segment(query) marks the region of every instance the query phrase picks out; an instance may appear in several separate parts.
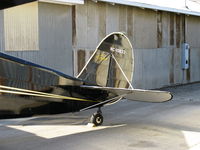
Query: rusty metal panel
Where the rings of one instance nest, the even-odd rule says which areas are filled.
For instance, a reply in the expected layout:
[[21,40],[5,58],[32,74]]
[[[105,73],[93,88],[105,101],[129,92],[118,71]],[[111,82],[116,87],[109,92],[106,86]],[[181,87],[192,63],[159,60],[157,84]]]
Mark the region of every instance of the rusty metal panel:
[[78,60],[77,58],[78,62],[77,61],[78,65],[78,73],[80,73],[80,72],[83,68],[85,64],[86,61],[85,58],[86,57],[85,50],[78,50],[77,54]]
[[181,44],[181,16],[180,15],[176,15],[176,47],[179,48],[180,48]]
[[182,33],[182,43],[185,43],[186,41],[186,34],[185,29],[186,31],[185,24],[185,15],[182,15],[181,23]]
[[158,11],[157,12],[157,47],[160,48],[162,47],[162,12]]
[[76,38],[76,6],[72,6],[72,45],[75,46],[76,44],[77,39]]
[[39,49],[38,36],[39,36],[38,29],[38,2],[32,2],[34,3],[30,3],[10,8],[4,10],[4,28],[5,46],[5,50],[8,51],[30,50],[37,50]]
[[181,43],[187,42],[186,41],[186,34],[185,21],[185,15],[181,15],[181,22],[182,34],[182,38]]
[[174,45],[174,14],[172,13],[170,13],[170,38],[169,36],[170,40],[170,45]]

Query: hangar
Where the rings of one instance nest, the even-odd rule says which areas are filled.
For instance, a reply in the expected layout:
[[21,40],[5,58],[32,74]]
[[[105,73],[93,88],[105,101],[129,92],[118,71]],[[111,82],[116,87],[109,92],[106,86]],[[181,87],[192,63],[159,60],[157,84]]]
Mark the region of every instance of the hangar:
[[[125,32],[132,42],[135,57],[134,61],[135,67],[134,66],[133,86],[136,88],[150,89],[179,84],[191,83],[200,81],[200,13],[200,2],[197,0],[178,0],[177,2],[170,0],[161,2],[157,0],[89,0],[40,0],[6,9],[0,11],[0,51],[18,57],[52,68],[71,75],[77,75],[84,65],[89,57],[103,37],[114,31],[121,31]],[[182,66],[183,46],[184,42],[189,45],[188,61],[189,67],[184,70]],[[14,3],[8,5],[16,5],[24,3],[24,1],[17,0],[13,0]],[[6,5],[7,0],[4,0],[4,4]]]

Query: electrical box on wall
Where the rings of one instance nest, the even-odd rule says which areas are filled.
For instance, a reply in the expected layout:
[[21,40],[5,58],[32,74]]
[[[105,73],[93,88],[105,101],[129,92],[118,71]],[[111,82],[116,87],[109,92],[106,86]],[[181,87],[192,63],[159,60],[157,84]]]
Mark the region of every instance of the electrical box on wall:
[[188,43],[183,43],[182,46],[182,69],[189,69],[189,53],[190,47]]

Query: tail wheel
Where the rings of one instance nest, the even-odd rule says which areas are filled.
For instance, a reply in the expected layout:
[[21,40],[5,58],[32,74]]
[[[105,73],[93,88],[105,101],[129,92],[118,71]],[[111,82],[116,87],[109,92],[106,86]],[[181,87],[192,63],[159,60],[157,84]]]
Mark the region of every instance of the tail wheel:
[[91,120],[91,124],[92,122],[95,126],[99,126],[102,125],[103,121],[103,117],[101,113],[94,113],[91,117],[90,122]]

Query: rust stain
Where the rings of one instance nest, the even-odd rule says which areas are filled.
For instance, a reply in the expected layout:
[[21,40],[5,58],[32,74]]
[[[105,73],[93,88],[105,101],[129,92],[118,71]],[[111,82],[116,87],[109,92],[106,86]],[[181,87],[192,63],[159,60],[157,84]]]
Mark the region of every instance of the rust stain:
[[158,11],[157,12],[157,47],[160,48],[162,47],[162,12]]
[[180,27],[181,29],[181,22],[180,24],[181,19],[180,21],[180,15],[176,15],[176,44],[177,48],[180,48],[181,38],[181,32]]
[[182,15],[181,19],[182,18],[181,20],[182,22],[182,42],[186,42],[186,38],[185,25],[185,15]]
[[72,6],[72,43],[74,47],[76,44],[76,6]]
[[78,53],[78,73],[80,73],[80,72],[83,68],[85,64],[85,56],[86,58],[85,50],[78,50],[77,55]]
[[170,13],[170,45],[174,45],[174,14],[172,13]]

